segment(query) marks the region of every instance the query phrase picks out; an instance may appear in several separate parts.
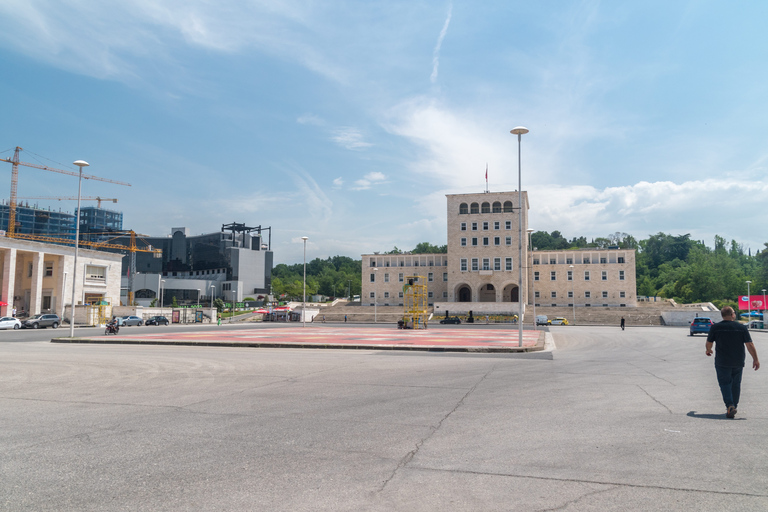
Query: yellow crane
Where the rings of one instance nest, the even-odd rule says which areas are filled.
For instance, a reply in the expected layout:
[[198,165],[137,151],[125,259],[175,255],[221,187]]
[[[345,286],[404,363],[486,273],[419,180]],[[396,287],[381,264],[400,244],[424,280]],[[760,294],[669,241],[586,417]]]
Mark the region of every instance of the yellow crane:
[[[42,196],[20,196],[16,199],[23,199],[46,200],[56,200],[60,201],[65,200],[77,200],[79,197],[64,197]],[[98,201],[97,207],[101,209],[101,203],[104,202],[110,201],[113,203],[117,203],[119,199],[115,198],[103,198],[98,196],[96,197],[81,197],[80,200],[83,201]]]
[[19,154],[22,148],[17,146],[12,159],[0,158],[0,161],[6,162],[12,164],[12,171],[10,197],[9,214],[8,226],[6,236],[10,238],[20,238],[16,232],[16,214],[18,179],[18,166],[20,165],[82,178],[127,186],[132,186],[128,183],[80,173],[75,171],[58,169],[46,166],[24,162],[19,160]]

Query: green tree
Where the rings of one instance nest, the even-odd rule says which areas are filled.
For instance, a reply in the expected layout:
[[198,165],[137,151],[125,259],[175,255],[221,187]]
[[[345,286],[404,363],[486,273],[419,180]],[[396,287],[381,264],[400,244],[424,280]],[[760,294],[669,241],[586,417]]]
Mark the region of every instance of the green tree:
[[447,253],[447,245],[438,246],[430,244],[429,242],[423,242],[418,244],[411,252],[415,254],[440,253]]
[[216,298],[213,302],[214,306],[220,314],[222,312],[225,306],[224,301],[220,298]]
[[176,296],[173,296],[172,299],[172,307],[177,308],[179,307]]

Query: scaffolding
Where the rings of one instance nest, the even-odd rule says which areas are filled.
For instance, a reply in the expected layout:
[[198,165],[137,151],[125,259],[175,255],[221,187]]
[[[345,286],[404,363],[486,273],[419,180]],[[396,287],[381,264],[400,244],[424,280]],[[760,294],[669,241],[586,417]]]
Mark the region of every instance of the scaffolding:
[[428,294],[426,282],[428,281],[425,276],[406,276],[406,283],[403,287],[404,303],[404,309],[403,322],[405,328],[422,329],[427,329],[428,305]]

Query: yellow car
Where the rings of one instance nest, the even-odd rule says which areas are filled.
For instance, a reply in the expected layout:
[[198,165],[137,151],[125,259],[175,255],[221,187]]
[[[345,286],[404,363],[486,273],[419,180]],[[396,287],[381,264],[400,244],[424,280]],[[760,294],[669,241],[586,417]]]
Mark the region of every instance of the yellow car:
[[547,322],[551,325],[568,325],[569,323],[567,319],[563,317],[557,317]]

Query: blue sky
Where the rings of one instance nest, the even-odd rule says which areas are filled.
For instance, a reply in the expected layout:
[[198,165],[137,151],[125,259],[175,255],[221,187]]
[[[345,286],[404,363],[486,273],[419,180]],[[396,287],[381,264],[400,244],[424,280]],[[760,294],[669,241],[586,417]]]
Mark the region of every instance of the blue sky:
[[[0,151],[23,146],[22,160],[70,169],[77,158],[90,162],[89,174],[132,183],[131,187],[84,181],[83,196],[118,197],[126,227],[155,237],[183,225],[195,234],[220,230],[221,223],[240,222],[271,227],[276,262],[301,262],[302,236],[308,236],[307,259],[411,248],[423,241],[446,243],[446,193],[482,192],[487,163],[491,191],[517,189],[517,140],[508,131],[519,124],[529,128],[522,145],[523,189],[529,191],[531,228],[597,238],[620,230],[641,239],[661,231],[675,235],[688,233],[712,246],[715,233],[755,250],[763,248],[767,220],[766,193],[768,46],[764,28],[768,2],[546,1],[427,2],[126,0],[122,2],[38,0],[4,0],[0,5],[3,121],[0,125]],[[76,179],[21,167],[18,196],[76,196]],[[10,164],[1,164],[6,173],[6,198],[10,182]],[[72,203],[53,202],[52,207],[73,210]]]

